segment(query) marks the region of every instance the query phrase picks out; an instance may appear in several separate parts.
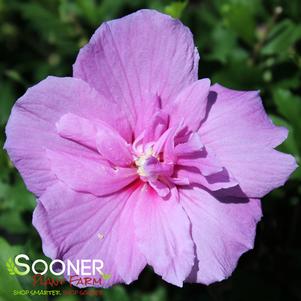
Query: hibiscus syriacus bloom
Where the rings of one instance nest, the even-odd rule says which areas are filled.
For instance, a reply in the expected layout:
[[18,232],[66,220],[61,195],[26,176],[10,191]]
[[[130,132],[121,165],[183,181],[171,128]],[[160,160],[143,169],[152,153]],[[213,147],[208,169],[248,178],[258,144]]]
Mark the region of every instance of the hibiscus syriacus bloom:
[[283,185],[297,165],[292,156],[279,152],[273,149],[287,138],[287,129],[273,125],[267,116],[257,91],[239,92],[215,84],[211,86],[210,79],[198,80],[198,52],[194,45],[191,32],[177,20],[152,10],[142,10],[125,17],[102,24],[79,54],[73,67],[73,77],[49,77],[28,90],[15,104],[6,129],[7,139],[5,146],[13,162],[20,172],[29,190],[37,196],[37,206],[33,215],[33,223],[42,239],[44,253],[49,257],[68,260],[101,258],[105,263],[105,272],[113,276],[102,284],[106,287],[118,283],[129,283],[136,279],[148,263],[164,280],[181,287],[184,281],[208,284],[225,279],[232,273],[241,254],[253,247],[257,223],[261,217],[260,198],[275,188]]

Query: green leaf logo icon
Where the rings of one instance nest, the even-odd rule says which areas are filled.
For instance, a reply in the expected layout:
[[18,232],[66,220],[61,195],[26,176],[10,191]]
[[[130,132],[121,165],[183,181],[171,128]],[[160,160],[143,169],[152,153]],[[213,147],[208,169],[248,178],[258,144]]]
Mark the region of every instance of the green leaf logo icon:
[[101,271],[99,271],[99,273],[104,280],[109,280],[110,279],[112,275],[111,274],[107,274]]
[[9,275],[17,275],[21,276],[26,274],[24,273],[19,271],[15,265],[11,257],[7,260],[6,265],[7,269],[9,273]]
[[14,275],[16,274],[15,270],[15,268],[16,270],[15,265],[11,257],[10,257],[6,263],[7,269],[10,275]]
[[106,274],[104,273],[103,272],[102,277],[104,280],[109,280],[111,278],[111,274]]

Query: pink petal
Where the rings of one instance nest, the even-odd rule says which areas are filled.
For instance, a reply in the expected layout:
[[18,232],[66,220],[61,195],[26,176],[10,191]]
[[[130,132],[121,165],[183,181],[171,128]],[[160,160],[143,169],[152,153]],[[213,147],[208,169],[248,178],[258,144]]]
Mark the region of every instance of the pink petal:
[[175,175],[179,178],[187,178],[191,184],[195,184],[203,186],[207,188],[212,191],[216,191],[225,188],[230,188],[234,187],[238,185],[238,183],[235,178],[232,177],[227,170],[223,168],[222,171],[216,173],[208,176],[204,176],[204,175],[200,173],[199,169],[192,166],[181,166],[177,165],[175,169]]
[[129,166],[133,160],[129,145],[114,129],[104,122],[98,121],[94,121],[79,117],[74,114],[69,113],[62,116],[62,117],[57,124],[57,128],[60,135],[65,138],[70,139],[84,145],[99,151],[100,154],[107,160],[118,166]]
[[96,196],[101,196],[115,192],[123,188],[134,181],[138,177],[136,169],[132,168],[122,168],[124,167],[113,168],[106,163],[100,156],[97,160],[83,157],[79,157],[71,154],[47,150],[47,156],[50,162],[51,169],[58,179],[66,184],[71,188],[79,192],[85,192],[94,194]]
[[90,120],[83,118],[71,113],[66,113],[68,114],[64,114],[56,124],[57,132],[64,138],[72,140],[78,143],[93,149],[97,150],[96,144],[96,140],[97,128],[95,123]]
[[178,134],[178,133],[182,131],[184,126],[182,121],[177,126],[169,128],[169,129],[165,131],[161,137],[156,141],[153,147],[153,152],[154,156],[158,156],[162,151],[164,155],[164,161],[167,163],[172,163],[176,160],[175,145],[175,138]]
[[177,164],[182,166],[193,167],[197,168],[202,174],[202,175],[207,176],[217,173],[223,170],[223,168],[217,162],[213,160],[214,158],[207,157],[203,156],[205,157],[185,158],[186,157],[177,159]]
[[157,158],[153,157],[149,157],[151,158],[147,159],[145,164],[144,165],[144,169],[147,175],[151,176],[149,177],[165,176],[171,176],[173,171],[173,165],[171,164],[166,164],[158,161]]
[[169,178],[168,180],[172,183],[176,184],[177,185],[189,185],[190,183],[189,179],[187,178]]
[[199,188],[195,188],[187,190],[180,189],[180,201],[190,220],[192,225],[192,236],[196,247],[197,263],[188,279],[189,282],[195,282],[207,284],[222,280],[230,276],[237,264],[239,257],[245,252],[253,247],[256,230],[256,225],[262,215],[261,211],[260,200],[256,199],[222,198],[217,199],[211,194]]
[[159,196],[163,198],[168,196],[170,192],[170,190],[168,186],[160,181],[156,179],[149,181],[149,185],[157,192]]
[[168,200],[163,200],[146,184],[139,197],[134,218],[136,229],[137,241],[141,251],[146,258],[148,264],[152,266],[157,274],[161,275],[164,280],[180,287],[188,275],[192,267],[194,259],[194,253],[193,244],[190,235],[190,223],[181,206],[176,199],[172,198]]
[[145,124],[145,131],[144,135],[143,140],[144,145],[149,142],[156,141],[160,138],[163,133],[168,129],[168,115],[161,111],[157,111],[153,116],[149,116],[149,120]]
[[132,157],[130,145],[116,132],[111,130],[103,124],[102,126],[97,129],[96,143],[98,151],[102,154],[104,158],[105,158],[117,166],[123,166],[125,167],[130,165],[133,161],[133,157]]
[[116,233],[117,238],[115,242],[116,244],[115,248],[116,248],[115,260],[117,264],[117,271],[124,281],[128,284],[137,279],[140,273],[146,265],[146,260],[138,248],[137,241],[134,229],[135,229],[134,222],[134,215],[135,209],[139,201],[139,197],[141,189],[141,186],[136,189],[136,190],[129,198],[124,206],[119,219],[115,227],[113,228],[114,234]]
[[219,172],[223,170],[222,166],[215,154],[207,148],[204,147],[200,140],[199,134],[193,133],[188,140],[188,141],[177,145],[175,148],[175,152],[177,156],[176,164],[182,166],[190,167],[194,167],[198,169],[204,176],[208,176]]
[[257,92],[242,92],[226,89],[219,85],[214,85],[211,90],[209,98],[210,107],[207,118],[201,126],[199,132],[205,146],[209,146],[217,156],[221,163],[233,176],[239,183],[243,191],[250,197],[262,197],[273,189],[282,186],[296,167],[295,159],[291,156],[273,150],[273,148],[281,143],[287,137],[287,129],[274,126],[265,113],[261,100]]
[[159,96],[153,94],[148,91],[144,91],[143,96],[139,104],[141,106],[137,107],[138,112],[143,112],[143,114],[138,114],[137,119],[137,121],[135,125],[135,136],[136,138],[144,131],[149,129],[150,125],[154,124],[153,123],[154,115],[160,111],[161,109],[161,100]]
[[[169,128],[169,129],[165,131],[161,137],[156,141],[153,148],[153,152],[154,156],[158,156],[163,151],[167,144],[170,144],[169,148],[173,149],[174,143],[174,137],[175,129],[173,128]],[[174,151],[171,152],[174,153]]]
[[229,171],[224,168],[222,170],[218,172],[204,177],[204,181],[202,181],[202,185],[208,188],[212,191],[216,191],[225,188],[231,188],[237,186],[238,184],[237,180],[229,173]]
[[6,128],[7,139],[5,145],[5,147],[15,165],[20,172],[29,190],[39,196],[44,192],[46,188],[56,182],[56,176],[51,172],[49,162],[46,157],[45,148],[63,152],[72,152],[78,156],[96,156],[91,149],[67,139],[62,138],[57,132],[56,124],[62,116],[68,113],[72,113],[83,118],[90,120],[102,120],[106,122],[119,132],[126,139],[130,139],[132,135],[123,112],[114,105],[102,97],[97,91],[93,89],[86,83],[78,79],[70,78],[63,78],[49,77],[27,91],[16,103],[13,109]]
[[202,150],[204,146],[201,141],[200,137],[198,133],[194,132],[189,136],[188,140],[182,143],[179,143],[175,148],[175,153],[179,156],[183,155],[184,154],[189,154],[200,151]]
[[184,118],[184,123],[188,126],[190,130],[194,131],[198,130],[202,120],[205,118],[207,106],[207,97],[209,92],[210,84],[210,79],[203,79],[195,82],[181,91],[174,102],[170,102],[169,106],[165,109],[170,113],[170,125],[173,126],[177,124],[181,118]]
[[199,57],[194,45],[192,35],[189,29],[180,22],[164,14],[151,10],[141,10],[123,18],[103,23],[93,36],[88,44],[81,50],[73,67],[75,77],[83,79],[99,91],[102,95],[116,103],[120,104],[120,108],[127,113],[134,129],[139,113],[140,104],[146,92],[160,97],[163,109],[168,101],[173,101],[178,93],[189,84],[197,80],[198,64]]
[[[106,287],[125,281],[128,283],[136,279],[145,265],[145,260],[137,247],[133,225],[133,213],[136,202],[136,198],[131,197],[137,187],[129,190],[124,190],[119,193],[106,197],[99,198],[89,194],[78,193],[68,189],[58,184],[48,189],[39,200],[38,205],[34,212],[33,219],[33,223],[36,228],[42,237],[43,249],[44,253],[53,259],[57,258],[74,261],[77,259],[99,259],[103,260],[104,264],[103,272],[108,273],[112,276],[109,280],[105,280],[101,286]],[[95,275],[96,279],[101,275]]]

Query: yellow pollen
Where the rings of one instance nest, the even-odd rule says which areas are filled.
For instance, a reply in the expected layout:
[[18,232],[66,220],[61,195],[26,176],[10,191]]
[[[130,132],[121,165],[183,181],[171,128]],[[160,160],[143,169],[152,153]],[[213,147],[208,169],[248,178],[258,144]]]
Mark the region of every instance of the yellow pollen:
[[153,155],[153,151],[152,148],[148,148],[146,152],[140,156],[135,160],[135,163],[137,167],[137,173],[141,176],[146,177],[147,175],[147,174],[144,169],[144,165],[147,159],[148,159]]

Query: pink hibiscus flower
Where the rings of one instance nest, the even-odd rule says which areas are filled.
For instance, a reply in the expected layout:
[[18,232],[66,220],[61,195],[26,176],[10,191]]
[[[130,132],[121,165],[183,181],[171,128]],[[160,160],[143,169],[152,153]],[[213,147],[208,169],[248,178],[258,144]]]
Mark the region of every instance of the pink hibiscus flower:
[[80,52],[73,67],[73,77],[49,77],[28,90],[15,104],[6,129],[7,137],[5,147],[28,187],[39,199],[33,215],[33,223],[42,239],[44,253],[51,258],[68,260],[101,258],[105,263],[105,271],[113,276],[101,285],[107,287],[116,283],[132,283],[148,263],[166,281],[179,286],[185,281],[208,284],[225,279],[232,273],[241,254],[253,247],[257,223],[261,217],[260,198],[275,188],[283,185],[297,166],[294,158],[273,149],[287,138],[287,129],[275,126],[266,115],[258,91],[243,92],[231,90],[216,84],[211,86],[209,79],[198,80],[198,53],[194,45],[191,32],[177,20],[152,10],[142,10],[125,17],[102,24],[85,47]]

